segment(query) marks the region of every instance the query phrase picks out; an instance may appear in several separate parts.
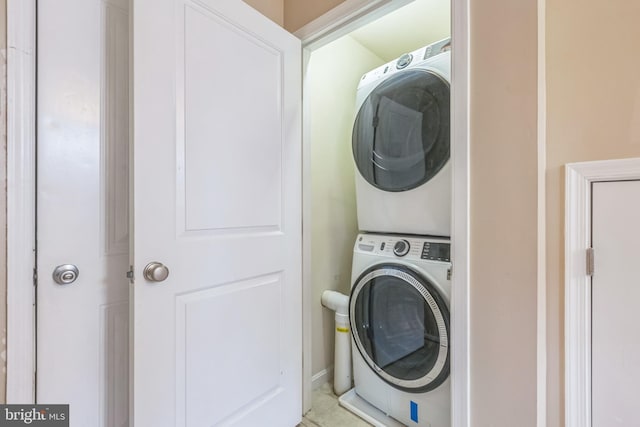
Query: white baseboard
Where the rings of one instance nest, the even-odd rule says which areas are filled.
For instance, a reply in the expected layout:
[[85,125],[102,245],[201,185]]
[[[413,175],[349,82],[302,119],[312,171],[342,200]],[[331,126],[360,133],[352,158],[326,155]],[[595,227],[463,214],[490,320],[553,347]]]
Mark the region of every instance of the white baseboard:
[[323,385],[333,380],[333,376],[334,368],[332,364],[328,367],[320,371],[312,376],[312,390],[317,390]]

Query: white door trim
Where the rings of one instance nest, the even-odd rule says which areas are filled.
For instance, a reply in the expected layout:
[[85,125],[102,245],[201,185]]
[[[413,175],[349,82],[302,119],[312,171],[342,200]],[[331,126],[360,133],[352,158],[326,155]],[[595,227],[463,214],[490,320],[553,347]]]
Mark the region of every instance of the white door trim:
[[469,124],[470,114],[469,94],[470,78],[469,0],[452,0],[452,109],[452,163],[453,167],[452,192],[452,205],[453,215],[451,240],[453,265],[451,310],[452,346],[451,372],[452,382],[452,427],[471,427],[470,412],[470,327],[469,323],[470,315],[470,265],[470,186],[469,182],[470,160]]
[[632,180],[640,179],[640,158],[625,159],[566,164],[565,179],[566,194],[565,199],[565,406],[565,427],[580,427],[591,426],[591,294],[590,289],[591,277],[587,275],[586,264],[586,249],[591,246],[591,199],[592,183],[602,181]]
[[[470,427],[469,295],[469,99],[469,0],[452,0],[452,83],[453,114],[452,118],[453,213],[452,230],[452,257],[454,264],[452,279],[451,317],[452,341],[451,374],[452,382],[452,427]],[[294,34],[301,38],[305,52],[303,56],[303,75],[305,75],[311,52],[347,33],[361,25],[410,2],[406,0],[347,0],[340,5],[303,27]],[[303,337],[303,408],[306,413],[311,407],[312,374],[311,369],[311,308],[316,301],[312,301],[310,266],[311,262],[310,227],[311,216],[310,185],[310,163],[309,107],[307,98],[303,96]]]
[[36,137],[35,124],[36,106],[35,102],[36,84],[36,0],[8,0],[7,5],[7,189],[7,380],[7,403],[35,403],[35,291],[33,278],[35,262],[35,167]]
[[295,32],[294,35],[301,39],[304,48],[308,50],[312,51],[348,33],[362,25],[384,15],[389,12],[412,2],[414,0],[346,0],[316,19],[307,24]]

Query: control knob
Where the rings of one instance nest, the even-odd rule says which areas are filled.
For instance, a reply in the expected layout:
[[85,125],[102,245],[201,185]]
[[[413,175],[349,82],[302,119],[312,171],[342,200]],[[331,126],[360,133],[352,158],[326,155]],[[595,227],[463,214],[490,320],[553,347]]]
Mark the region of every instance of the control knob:
[[410,245],[408,241],[404,239],[397,241],[394,246],[393,251],[396,256],[401,257],[405,256],[409,251],[410,249]]
[[397,60],[396,64],[396,68],[400,70],[401,69],[406,68],[411,62],[413,58],[414,57],[410,54],[408,53],[403,55]]

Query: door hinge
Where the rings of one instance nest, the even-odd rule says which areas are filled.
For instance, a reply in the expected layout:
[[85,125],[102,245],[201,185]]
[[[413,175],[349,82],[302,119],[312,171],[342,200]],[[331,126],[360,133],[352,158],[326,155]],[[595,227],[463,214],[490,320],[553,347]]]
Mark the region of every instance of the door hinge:
[[447,280],[451,280],[452,274],[452,267],[450,267],[449,269],[448,267],[447,274]]
[[132,285],[134,282],[134,273],[133,266],[130,266],[130,267],[129,271],[126,272],[126,276],[129,280]]
[[593,276],[594,272],[594,249],[591,247],[586,249],[586,274],[589,276]]
[[35,268],[33,268],[33,286],[36,287],[37,287],[37,282],[38,278],[37,269]]

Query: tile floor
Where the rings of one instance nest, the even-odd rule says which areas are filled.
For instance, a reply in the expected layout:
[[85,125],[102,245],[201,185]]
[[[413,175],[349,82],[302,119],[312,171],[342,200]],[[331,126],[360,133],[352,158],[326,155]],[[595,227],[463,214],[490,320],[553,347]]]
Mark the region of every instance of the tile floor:
[[322,386],[313,392],[312,403],[312,408],[304,417],[298,427],[370,427],[371,425],[345,409],[339,405],[337,398],[332,390],[332,384],[326,383]]

